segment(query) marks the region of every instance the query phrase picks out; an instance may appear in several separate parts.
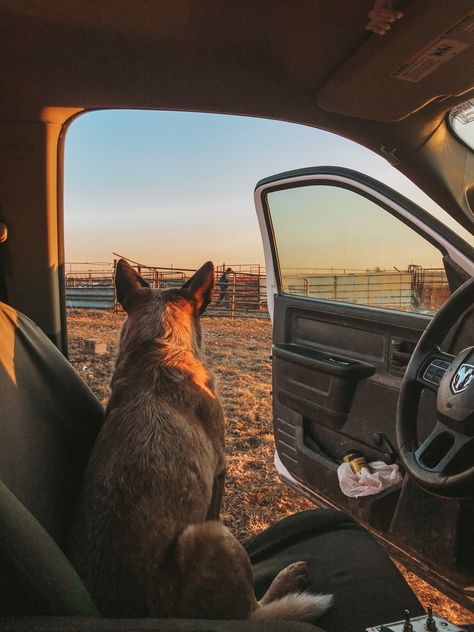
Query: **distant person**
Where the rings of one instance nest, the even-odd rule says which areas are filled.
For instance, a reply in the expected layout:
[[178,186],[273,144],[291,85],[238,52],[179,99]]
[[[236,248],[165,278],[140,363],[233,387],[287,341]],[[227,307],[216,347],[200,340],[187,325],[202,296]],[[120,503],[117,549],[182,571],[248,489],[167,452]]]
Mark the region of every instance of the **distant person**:
[[220,293],[216,303],[221,303],[225,299],[229,283],[229,274],[232,273],[232,269],[229,266],[222,274],[218,282]]

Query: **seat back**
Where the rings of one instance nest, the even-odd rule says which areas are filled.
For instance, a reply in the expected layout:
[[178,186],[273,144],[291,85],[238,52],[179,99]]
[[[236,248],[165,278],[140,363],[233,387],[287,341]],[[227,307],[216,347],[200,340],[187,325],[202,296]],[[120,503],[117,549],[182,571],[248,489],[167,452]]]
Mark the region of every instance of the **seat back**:
[[0,303],[0,481],[0,614],[94,614],[96,610],[82,583],[62,551],[74,513],[86,463],[101,424],[103,411],[98,401],[61,353],[32,321],[7,305]]

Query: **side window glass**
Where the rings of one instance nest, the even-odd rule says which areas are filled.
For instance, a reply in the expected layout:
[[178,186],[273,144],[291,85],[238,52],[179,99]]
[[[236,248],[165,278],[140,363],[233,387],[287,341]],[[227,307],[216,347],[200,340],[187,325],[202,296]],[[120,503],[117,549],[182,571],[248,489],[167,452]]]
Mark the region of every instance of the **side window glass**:
[[415,231],[372,201],[351,190],[329,185],[306,185],[300,187],[269,192],[267,199],[275,242],[282,293],[396,310],[434,314],[450,294],[440,251]]

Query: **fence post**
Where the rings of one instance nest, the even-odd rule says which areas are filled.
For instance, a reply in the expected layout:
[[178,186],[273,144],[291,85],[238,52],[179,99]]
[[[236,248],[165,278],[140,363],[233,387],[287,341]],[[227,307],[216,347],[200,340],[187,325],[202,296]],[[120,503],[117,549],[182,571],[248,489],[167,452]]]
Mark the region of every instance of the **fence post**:
[[235,310],[235,300],[236,280],[236,275],[234,272],[233,277],[232,295],[231,308],[231,317],[234,318]]
[[114,299],[114,307],[113,309],[114,313],[118,313],[118,306],[116,288],[115,279],[116,275],[117,259],[114,259],[113,264],[113,276],[112,283],[113,281]]

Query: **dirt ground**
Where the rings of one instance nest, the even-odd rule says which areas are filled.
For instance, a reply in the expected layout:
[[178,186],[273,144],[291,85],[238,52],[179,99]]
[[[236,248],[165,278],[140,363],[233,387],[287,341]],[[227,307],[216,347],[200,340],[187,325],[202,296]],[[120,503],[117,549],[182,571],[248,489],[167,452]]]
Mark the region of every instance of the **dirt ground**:
[[[226,416],[226,437],[228,469],[222,519],[238,538],[242,540],[262,530],[279,519],[296,512],[314,508],[312,503],[298,496],[280,482],[273,465],[273,444],[271,402],[271,362],[269,357],[271,344],[271,324],[269,320],[247,319],[205,318],[203,322],[209,361],[217,376],[220,396]],[[70,360],[78,372],[104,405],[107,401],[118,332],[125,316],[108,312],[70,311],[68,317]],[[458,624],[474,623],[473,614],[447,598],[397,563],[407,580],[423,604],[432,604],[434,611]],[[84,340],[92,337],[106,343],[107,353],[100,356],[86,353]]]

